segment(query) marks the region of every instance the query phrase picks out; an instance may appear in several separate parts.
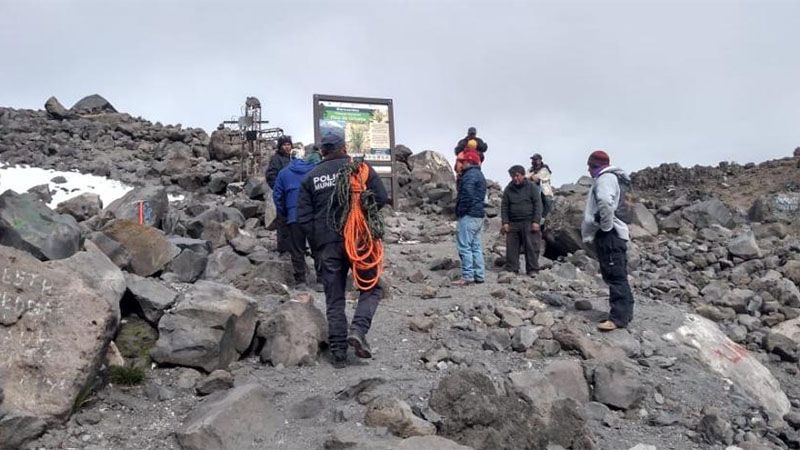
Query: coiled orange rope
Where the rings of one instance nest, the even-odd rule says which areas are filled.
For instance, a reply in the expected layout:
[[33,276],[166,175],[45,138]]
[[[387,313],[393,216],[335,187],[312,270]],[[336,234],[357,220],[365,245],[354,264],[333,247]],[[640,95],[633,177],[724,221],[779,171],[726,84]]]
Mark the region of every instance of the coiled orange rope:
[[361,195],[366,189],[366,184],[369,174],[369,167],[361,161],[357,171],[353,171],[350,177],[350,183],[351,197],[350,206],[343,230],[343,234],[346,253],[351,262],[355,287],[360,290],[368,290],[374,288],[378,283],[383,270],[383,248],[382,241],[374,237],[368,225],[362,206]]

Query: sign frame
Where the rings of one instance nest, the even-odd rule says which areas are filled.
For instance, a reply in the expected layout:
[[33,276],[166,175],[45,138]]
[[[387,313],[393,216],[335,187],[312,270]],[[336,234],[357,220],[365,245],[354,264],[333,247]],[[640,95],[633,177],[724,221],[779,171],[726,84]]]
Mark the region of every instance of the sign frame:
[[316,145],[320,144],[321,136],[320,123],[323,118],[324,106],[321,102],[327,102],[386,106],[388,110],[389,140],[389,161],[366,160],[375,170],[384,183],[388,180],[390,188],[389,191],[389,201],[392,206],[396,207],[399,192],[398,179],[396,175],[395,134],[394,122],[393,99],[317,94],[313,94],[314,141]]

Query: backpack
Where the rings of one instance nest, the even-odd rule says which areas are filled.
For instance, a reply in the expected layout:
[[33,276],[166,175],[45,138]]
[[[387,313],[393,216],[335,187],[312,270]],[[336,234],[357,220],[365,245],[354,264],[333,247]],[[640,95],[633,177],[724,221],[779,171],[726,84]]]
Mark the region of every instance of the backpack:
[[631,224],[634,220],[635,196],[633,190],[632,184],[629,178],[623,177],[615,172],[609,172],[616,176],[620,191],[618,205],[614,212],[616,217],[626,224]]

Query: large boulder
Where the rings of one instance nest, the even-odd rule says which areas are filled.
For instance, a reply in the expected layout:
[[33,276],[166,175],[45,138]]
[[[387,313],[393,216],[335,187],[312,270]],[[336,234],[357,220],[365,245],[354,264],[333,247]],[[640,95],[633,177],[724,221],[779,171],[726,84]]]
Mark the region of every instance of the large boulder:
[[117,322],[121,320],[121,309],[120,302],[126,290],[126,280],[123,272],[93,242],[88,240],[84,242],[85,251],[78,252],[69,258],[47,262],[52,266],[59,266],[73,271],[82,278],[87,287],[101,295],[106,301],[113,312]]
[[433,391],[429,402],[432,409],[443,417],[440,433],[462,444],[478,449],[515,449],[522,448],[544,450],[550,445],[559,445],[565,448],[575,448],[592,449],[594,445],[579,404],[571,398],[559,398],[553,401],[548,425],[536,407],[514,392],[506,394],[499,393],[489,377],[476,371],[462,369],[444,377]]
[[594,400],[616,409],[629,409],[638,406],[645,397],[646,392],[640,376],[634,367],[625,364],[624,359],[602,363],[593,370],[593,381],[594,387],[593,392]]
[[120,244],[131,257],[130,270],[140,276],[150,276],[161,270],[179,254],[180,250],[166,239],[162,232],[154,228],[127,220],[113,220],[102,231],[106,236]]
[[445,157],[441,154],[437,152],[428,150],[408,157],[408,163],[411,168],[411,173],[416,182],[423,184],[432,182],[442,187],[455,187],[455,178],[454,171]]
[[144,319],[153,324],[157,324],[159,320],[163,315],[165,310],[173,305],[178,295],[178,293],[166,286],[158,280],[150,278],[146,278],[130,273],[125,273],[125,281],[132,300],[136,306],[136,312],[140,313]]
[[797,285],[800,286],[800,260],[791,260],[787,261],[785,265],[781,267],[781,271],[786,278],[790,280]]
[[579,361],[569,360],[559,360],[552,362],[542,370],[528,370],[509,374],[509,384],[508,389],[517,393],[534,407],[546,426],[554,430],[559,425],[553,421],[557,418],[558,409],[554,410],[560,399],[569,399],[575,401],[579,405],[584,405],[590,401],[590,395],[589,386],[584,375],[583,367]]
[[245,223],[245,219],[242,213],[237,208],[219,206],[206,210],[189,220],[186,225],[187,233],[194,238],[200,238],[207,227],[216,224],[220,224],[227,221],[231,221],[241,228]]
[[86,242],[90,242],[110,259],[114,264],[120,268],[129,268],[132,258],[130,253],[118,242],[101,232],[92,232],[84,243],[86,247]]
[[158,228],[162,228],[163,221],[169,210],[169,200],[164,186],[147,186],[136,188],[129,191],[123,196],[109,204],[104,210],[111,213],[116,219],[127,219],[138,223],[140,215],[139,211],[141,203],[143,222],[144,224]]
[[800,193],[792,192],[783,192],[785,193],[770,194],[759,197],[755,200],[748,213],[748,218],[753,221],[762,222],[797,222],[800,215]]
[[636,203],[633,210],[633,214],[634,224],[640,227],[650,235],[653,236],[657,235],[659,231],[658,223],[654,214],[647,209],[642,203]]
[[761,252],[753,232],[748,230],[733,238],[728,242],[727,249],[732,256],[738,257],[747,260],[761,257]]
[[0,346],[3,355],[0,359],[0,389],[3,393],[3,416],[0,420],[0,435],[5,449],[9,442],[19,445],[43,432],[45,428],[66,420],[79,396],[94,378],[115,330],[116,319],[112,310],[102,294],[86,285],[82,278],[63,264],[43,263],[26,253],[10,247],[0,246]]
[[228,130],[222,129],[224,130],[215,130],[211,135],[209,145],[209,155],[213,160],[224,161],[238,156],[240,152],[240,147],[232,143],[235,138],[233,134]]
[[590,399],[589,386],[584,375],[583,367],[579,361],[571,360],[557,360],[551,362],[542,370],[528,370],[509,374],[512,389],[516,390],[524,398],[531,402],[547,401],[541,393],[548,391],[551,396],[548,407],[552,406],[552,401],[558,398],[570,398],[580,403],[587,403]]
[[28,252],[40,260],[68,258],[80,249],[81,237],[80,228],[74,218],[68,215],[62,215],[54,212],[32,194],[18,194],[11,190],[7,190],[0,197],[0,244],[16,248]]
[[262,362],[271,362],[274,366],[281,365],[285,367],[312,364],[316,361],[320,344],[327,339],[327,328],[325,317],[316,307],[311,304],[293,301],[284,304],[269,313],[267,319],[259,325],[257,335],[264,343],[260,356]]
[[708,200],[700,202],[686,208],[682,211],[683,217],[699,229],[708,227],[715,224],[723,225],[722,226],[730,229],[734,224],[734,218],[732,213],[728,207],[717,198],[713,198]]
[[800,347],[800,317],[785,321],[779,324],[772,329],[772,334],[778,335],[783,337],[794,343],[795,347]]
[[731,381],[734,386],[752,402],[765,410],[771,419],[780,422],[785,414],[789,412],[791,405],[787,396],[781,389],[780,384],[770,371],[743,347],[733,342],[712,321],[693,314],[688,314],[682,325],[673,332],[664,335],[665,340],[682,344],[697,350],[696,357],[712,371]]
[[60,203],[56,206],[56,211],[61,214],[66,214],[70,215],[80,222],[86,220],[95,215],[99,214],[103,207],[101,199],[99,195],[92,193],[84,193]]
[[574,195],[567,197],[557,196],[554,202],[553,209],[547,218],[545,231],[543,237],[546,243],[546,256],[552,259],[580,250],[583,246],[581,232],[585,203],[585,199],[579,195]]
[[225,246],[213,252],[208,258],[204,274],[204,279],[232,282],[238,278],[246,275],[253,270],[253,266],[247,257],[237,254],[233,248],[229,246]]
[[70,113],[58,100],[56,97],[52,96],[45,102],[45,109],[49,118],[60,120],[73,118],[74,114]]
[[205,271],[207,265],[208,259],[207,253],[200,253],[194,250],[188,248],[181,251],[179,255],[171,261],[168,267],[169,271],[175,274],[180,282],[193,283],[202,276]]
[[207,281],[199,281],[179,299],[177,305],[159,321],[159,338],[155,348],[151,354],[155,361],[164,364],[173,364],[203,369],[207,372],[226,368],[229,364],[249,347],[253,339],[256,325],[256,301],[234,287]]
[[192,150],[189,146],[182,142],[172,142],[165,146],[164,151],[163,164],[159,166],[162,174],[172,176],[186,174],[195,164]]
[[392,397],[384,396],[379,396],[373,400],[367,405],[367,409],[365,417],[365,425],[375,427],[385,427],[394,435],[405,438],[415,436],[424,436],[436,434],[436,427],[432,424],[414,415],[410,407],[406,402]]
[[272,193],[266,181],[259,177],[252,177],[248,178],[244,185],[244,191],[249,199],[260,200],[264,200],[267,193],[271,196],[265,200],[270,200]]
[[233,389],[212,394],[186,418],[183,425],[176,433],[178,442],[183,450],[220,450],[265,448],[283,428],[283,420],[272,403],[273,394],[257,383],[251,383]]
[[80,114],[92,114],[115,113],[118,111],[104,98],[96,93],[83,98],[73,105],[69,112]]
[[207,256],[212,250],[211,242],[206,240],[189,238],[177,236],[170,236],[168,240],[182,250],[191,250],[197,253],[202,254]]
[[754,282],[762,286],[774,298],[783,305],[794,308],[800,307],[800,288],[789,279],[777,276],[776,277],[766,276]]

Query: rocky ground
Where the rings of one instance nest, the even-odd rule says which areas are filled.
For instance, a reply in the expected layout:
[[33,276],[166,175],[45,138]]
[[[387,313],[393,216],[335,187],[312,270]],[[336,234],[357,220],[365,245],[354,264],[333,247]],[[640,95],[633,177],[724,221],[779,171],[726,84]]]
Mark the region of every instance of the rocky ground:
[[[633,174],[638,200],[629,267],[636,300],[635,320],[628,329],[601,335],[593,326],[606,312],[607,290],[598,276],[591,249],[583,248],[576,234],[587,180],[561,187],[548,231],[545,269],[533,278],[501,272],[495,261],[504,251],[497,218],[489,218],[483,240],[490,272],[485,284],[456,289],[448,284],[459,276],[451,211],[454,194],[452,173],[441,155],[398,147],[401,196],[397,210],[387,210],[386,293],[369,335],[376,357],[335,371],[326,360],[322,294],[291,289],[288,263],[274,251],[274,233],[263,228],[273,214],[263,180],[236,182],[232,155],[222,156],[202,130],[185,131],[126,117],[95,97],[86,108],[57,109],[50,100],[47,112],[0,109],[0,161],[49,167],[108,168],[100,173],[144,186],[108,206],[86,196],[51,211],[38,200],[49,188],[24,195],[0,194],[0,286],[17,296],[17,303],[2,300],[0,342],[12,355],[0,371],[0,440],[6,448],[156,449],[325,448],[742,449],[800,448],[800,385],[797,381],[800,334],[799,174],[792,159],[754,165],[683,169],[670,164]],[[115,366],[144,369],[144,381],[130,386],[114,374]],[[139,199],[149,206],[144,226],[133,222]],[[490,186],[490,216],[497,212],[501,186]],[[166,193],[183,193],[184,200],[168,203]],[[188,170],[163,169],[183,160]],[[46,301],[52,291],[59,293],[57,301]],[[23,227],[21,217],[36,225]]]

